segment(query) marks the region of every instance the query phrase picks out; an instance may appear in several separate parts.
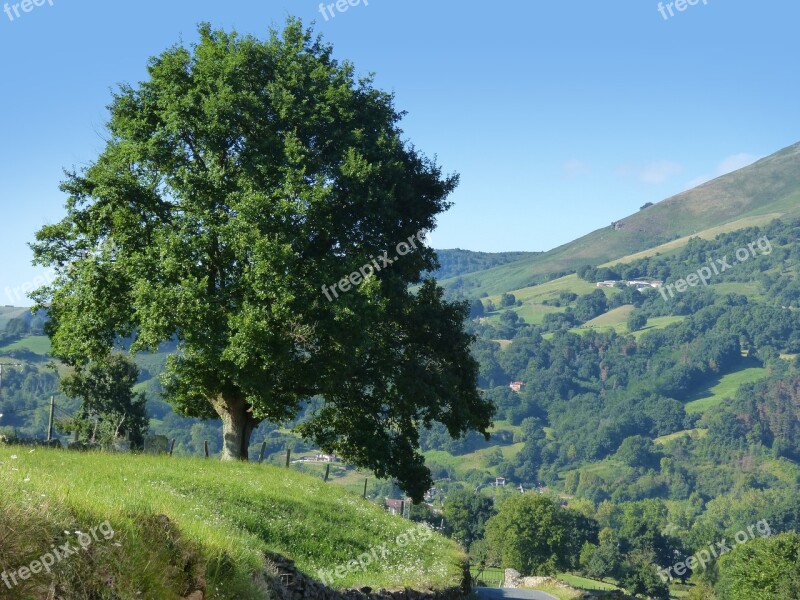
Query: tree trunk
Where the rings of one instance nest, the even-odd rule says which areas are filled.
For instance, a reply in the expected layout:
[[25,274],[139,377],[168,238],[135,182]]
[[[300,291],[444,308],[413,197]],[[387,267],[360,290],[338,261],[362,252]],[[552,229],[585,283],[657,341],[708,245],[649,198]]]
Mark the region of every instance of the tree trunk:
[[252,417],[252,408],[240,394],[225,393],[216,399],[213,404],[223,423],[223,443],[222,460],[240,460],[249,461],[248,451],[251,434],[261,421]]

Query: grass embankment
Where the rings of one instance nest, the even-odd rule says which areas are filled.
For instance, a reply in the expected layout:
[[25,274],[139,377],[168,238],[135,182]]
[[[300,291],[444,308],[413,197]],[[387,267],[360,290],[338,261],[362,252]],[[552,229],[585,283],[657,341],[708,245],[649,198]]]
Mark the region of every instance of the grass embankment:
[[264,571],[264,552],[277,553],[294,560],[299,569],[319,580],[319,569],[331,571],[385,544],[384,556],[363,569],[334,580],[333,587],[367,585],[376,588],[443,588],[460,584],[462,552],[454,543],[438,535],[417,543],[397,544],[397,537],[415,527],[411,522],[389,515],[382,509],[340,488],[302,474],[271,466],[197,459],[101,454],[0,446],[0,570],[17,570],[64,543],[78,544],[77,530],[86,533],[108,520],[115,533],[110,540],[100,536],[87,548],[56,563],[51,574],[35,573],[11,591],[1,583],[3,598],[46,598],[51,585],[72,600],[145,598],[174,599],[202,588],[207,599],[253,599],[266,597],[254,581],[254,575]]

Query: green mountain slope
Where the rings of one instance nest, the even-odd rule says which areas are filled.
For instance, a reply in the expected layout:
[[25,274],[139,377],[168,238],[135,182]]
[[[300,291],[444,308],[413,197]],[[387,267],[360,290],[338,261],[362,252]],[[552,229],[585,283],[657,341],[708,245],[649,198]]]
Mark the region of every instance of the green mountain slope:
[[441,267],[433,274],[436,279],[445,279],[492,268],[538,255],[538,252],[504,252],[498,253],[476,252],[457,248],[457,249],[436,250]]
[[483,293],[496,294],[526,287],[543,281],[551,274],[564,274],[586,264],[597,265],[650,249],[675,240],[677,245],[685,245],[689,237],[714,228],[720,228],[712,236],[725,230],[726,225],[733,229],[765,224],[773,219],[800,215],[800,142],[744,168],[672,197],[589,234],[544,253],[491,269],[444,280],[442,284],[452,291],[476,298]]

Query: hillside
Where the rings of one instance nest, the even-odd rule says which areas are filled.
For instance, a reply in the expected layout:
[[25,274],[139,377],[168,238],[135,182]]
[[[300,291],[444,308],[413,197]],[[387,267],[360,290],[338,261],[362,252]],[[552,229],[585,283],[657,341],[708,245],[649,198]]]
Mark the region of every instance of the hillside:
[[490,269],[495,267],[533,257],[542,253],[534,252],[504,252],[498,253],[478,252],[460,249],[437,250],[440,268],[432,274],[436,278],[442,280],[479,271]]
[[[596,231],[547,252],[483,271],[443,280],[442,284],[453,292],[474,298],[484,293],[496,294],[526,287],[546,280],[550,275],[571,272],[586,264],[597,265],[653,248],[683,238],[678,244],[683,246],[690,236],[731,224],[733,228],[762,225],[776,218],[785,218],[800,215],[800,142],[744,168],[667,199]],[[722,228],[711,234],[722,233]]]
[[[67,598],[129,598],[176,599],[199,589],[207,599],[253,600],[267,597],[258,581],[276,577],[265,562],[265,554],[278,554],[294,561],[300,570],[318,581],[325,576],[334,589],[358,586],[426,589],[459,586],[463,571],[461,550],[453,543],[337,487],[291,470],[255,464],[224,464],[211,460],[81,453],[0,445],[0,529],[3,533],[0,563],[11,569],[29,564],[58,544],[86,542],[77,532],[87,533],[107,522],[91,543],[90,553],[56,562],[51,574],[38,574],[1,596],[5,598],[45,598],[52,584]],[[383,546],[380,559],[349,569],[340,578],[329,573]]]

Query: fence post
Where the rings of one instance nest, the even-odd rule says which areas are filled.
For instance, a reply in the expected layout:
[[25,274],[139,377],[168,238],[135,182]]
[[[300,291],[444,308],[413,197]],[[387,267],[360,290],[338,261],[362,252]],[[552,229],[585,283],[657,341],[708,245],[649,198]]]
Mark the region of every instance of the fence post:
[[48,424],[48,428],[47,441],[50,442],[52,441],[53,433],[54,411],[55,407],[54,396],[51,396],[50,403],[49,415]]
[[289,468],[290,466],[291,450],[287,448],[286,461],[286,468]]
[[365,478],[365,480],[363,498],[366,499],[367,495],[367,486],[368,478]]
[[204,443],[204,450],[205,458],[209,458],[209,444],[207,440],[205,440]]
[[258,463],[261,464],[263,461],[265,450],[267,445],[266,441],[262,443],[262,446],[260,452]]
[[330,464],[329,462],[326,466],[326,470],[324,478],[324,481],[327,482],[329,478],[330,470]]
[[176,440],[174,437],[171,441],[169,452],[169,456],[172,457]]

